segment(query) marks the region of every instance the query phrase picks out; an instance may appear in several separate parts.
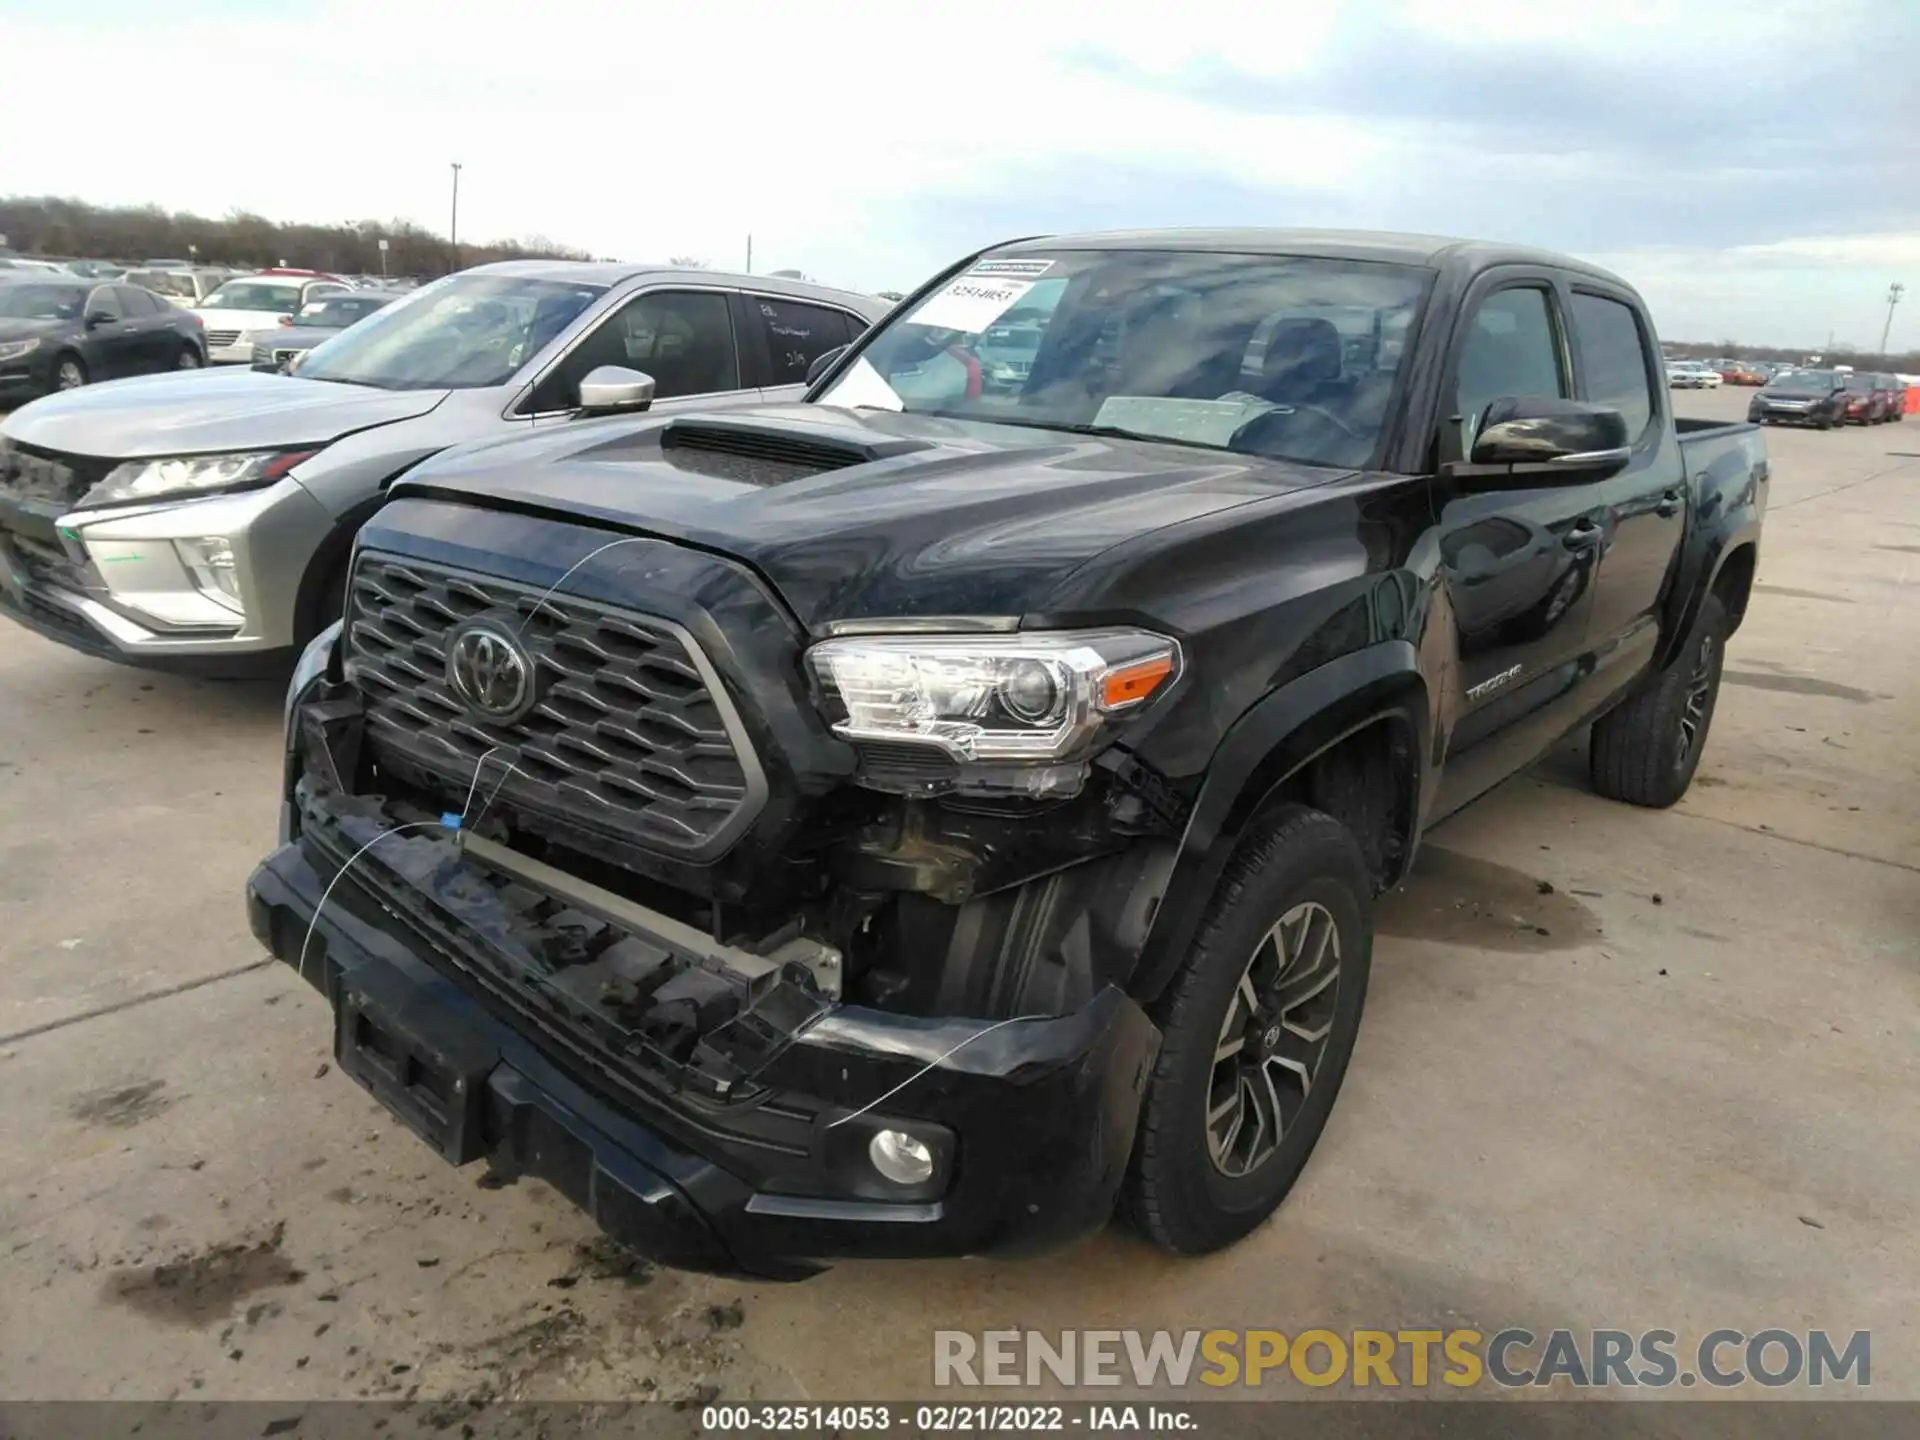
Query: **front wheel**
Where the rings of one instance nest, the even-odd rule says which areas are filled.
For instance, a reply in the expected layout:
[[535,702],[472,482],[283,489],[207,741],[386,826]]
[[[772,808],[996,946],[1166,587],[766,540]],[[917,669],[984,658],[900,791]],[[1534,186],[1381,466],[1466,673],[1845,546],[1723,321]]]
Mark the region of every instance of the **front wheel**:
[[62,355],[57,360],[54,371],[55,389],[63,391],[83,387],[88,381],[88,373],[84,364],[76,355]]
[[1190,956],[1155,1010],[1164,1040],[1145,1095],[1122,1201],[1126,1216],[1156,1245],[1179,1254],[1207,1253],[1240,1240],[1274,1212],[1300,1175],[1326,1123],[1355,1045],[1370,970],[1372,886],[1365,861],[1350,830],[1325,813],[1289,804],[1258,825],[1236,851],[1211,902]]
[[1636,694],[1595,722],[1591,731],[1590,770],[1595,791],[1609,798],[1658,809],[1673,805],[1686,793],[1699,763],[1717,701],[1727,629],[1726,610],[1717,595],[1706,596],[1687,643],[1667,668],[1650,678]]

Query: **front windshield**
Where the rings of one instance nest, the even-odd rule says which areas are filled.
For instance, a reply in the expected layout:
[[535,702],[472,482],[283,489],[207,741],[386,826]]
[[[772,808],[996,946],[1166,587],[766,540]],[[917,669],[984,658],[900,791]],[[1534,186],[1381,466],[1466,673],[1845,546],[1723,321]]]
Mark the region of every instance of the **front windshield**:
[[1823,371],[1796,371],[1778,378],[1776,383],[1783,389],[1814,391],[1833,389],[1835,381],[1835,372]]
[[1081,433],[1115,433],[1329,465],[1365,466],[1378,446],[1407,338],[1431,277],[1422,269],[1370,262],[1195,252],[1114,251],[1023,251],[982,259],[911,308],[884,319],[854,365],[818,398],[821,404],[894,410]]
[[1876,375],[1856,373],[1846,376],[1846,388],[1858,391],[1869,391],[1880,387]]
[[468,272],[417,290],[316,347],[297,373],[304,380],[327,380],[395,389],[482,388],[503,384],[556,338],[604,291],[602,286]]
[[290,313],[299,307],[302,288],[297,284],[257,281],[241,281],[224,284],[207,297],[203,304],[205,309]]
[[88,292],[88,287],[37,283],[0,283],[0,317],[16,319],[49,320],[75,320],[81,317]]

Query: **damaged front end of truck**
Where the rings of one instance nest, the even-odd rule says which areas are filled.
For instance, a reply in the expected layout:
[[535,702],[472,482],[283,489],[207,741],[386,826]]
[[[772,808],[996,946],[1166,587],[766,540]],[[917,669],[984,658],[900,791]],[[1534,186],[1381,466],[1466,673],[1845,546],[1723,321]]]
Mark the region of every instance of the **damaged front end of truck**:
[[[1182,802],[1119,747],[1056,747],[1058,763],[996,765],[976,747],[902,744],[861,723],[898,696],[901,663],[965,684],[970,674],[922,636],[908,653],[863,626],[826,640],[805,634],[752,573],[726,559],[645,536],[619,540],[564,522],[411,499],[397,502],[362,536],[342,625],[311,648],[289,696],[282,843],[249,881],[255,933],[334,1005],[338,1063],[448,1160],[547,1179],[636,1249],[684,1268],[798,1278],[832,1257],[1017,1252],[1063,1245],[1105,1223],[1124,1174],[1159,1031],[1124,990],[1177,847]],[[1089,728],[1178,676],[1178,646],[1134,630],[1002,643],[998,674],[1024,685],[1011,704]],[[510,523],[522,574],[481,573]]]

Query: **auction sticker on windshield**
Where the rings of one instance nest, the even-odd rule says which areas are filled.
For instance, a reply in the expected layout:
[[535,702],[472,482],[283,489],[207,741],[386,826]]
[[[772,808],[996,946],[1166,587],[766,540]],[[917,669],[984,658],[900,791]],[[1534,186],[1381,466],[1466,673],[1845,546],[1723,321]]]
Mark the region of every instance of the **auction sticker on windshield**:
[[1011,307],[1032,288],[1032,281],[1002,280],[987,276],[966,275],[946,286],[925,301],[906,319],[913,324],[972,333],[982,331]]

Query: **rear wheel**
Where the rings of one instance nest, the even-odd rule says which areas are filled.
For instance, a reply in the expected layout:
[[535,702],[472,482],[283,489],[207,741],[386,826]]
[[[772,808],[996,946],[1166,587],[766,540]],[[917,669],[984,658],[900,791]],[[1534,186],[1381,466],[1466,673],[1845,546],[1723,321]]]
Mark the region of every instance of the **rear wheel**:
[[1154,1243],[1176,1253],[1201,1254],[1238,1241],[1273,1213],[1295,1183],[1326,1123],[1357,1038],[1370,967],[1372,884],[1354,835],[1330,816],[1300,805],[1281,807],[1242,841],[1215,894],[1189,957],[1155,1011],[1164,1039],[1144,1100],[1122,1203],[1127,1216]]
[[88,373],[84,364],[77,355],[64,354],[57,358],[54,370],[55,388],[63,391],[83,387],[88,381]]
[[1595,790],[1609,798],[1657,809],[1672,805],[1685,794],[1697,769],[1717,700],[1727,628],[1725,608],[1717,595],[1706,596],[1688,642],[1668,667],[1649,680],[1637,694],[1593,723],[1589,765]]
[[176,369],[189,370],[201,368],[205,362],[199,350],[191,342],[182,346],[176,360]]

